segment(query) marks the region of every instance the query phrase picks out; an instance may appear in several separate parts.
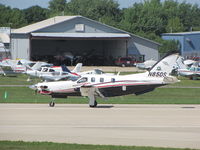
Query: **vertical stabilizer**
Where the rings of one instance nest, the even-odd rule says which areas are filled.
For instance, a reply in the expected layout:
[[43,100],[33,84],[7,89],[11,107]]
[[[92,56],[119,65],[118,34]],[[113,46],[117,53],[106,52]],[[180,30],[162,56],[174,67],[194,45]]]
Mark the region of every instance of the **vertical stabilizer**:
[[165,77],[170,75],[171,73],[175,68],[177,60],[179,57],[179,55],[177,54],[170,54],[172,55],[168,55],[163,58],[154,65],[149,71],[149,72],[148,76],[155,77]]
[[187,69],[188,68],[187,65],[184,64],[183,59],[184,61],[183,57],[179,57],[177,60],[177,68],[180,69]]
[[65,72],[69,72],[70,74],[70,70],[64,65],[61,65],[62,71]]
[[79,73],[80,72],[82,67],[82,63],[78,63],[72,71],[72,72],[77,73]]

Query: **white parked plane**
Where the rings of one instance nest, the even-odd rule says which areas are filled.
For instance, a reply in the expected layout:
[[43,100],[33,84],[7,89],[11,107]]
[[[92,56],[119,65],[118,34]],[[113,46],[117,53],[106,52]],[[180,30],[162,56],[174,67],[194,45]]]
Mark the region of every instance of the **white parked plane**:
[[25,73],[26,71],[26,66],[27,66],[31,68],[35,63],[36,62],[29,61],[24,59],[14,60],[8,59],[6,59],[0,62],[0,74],[2,74],[6,76],[7,75],[11,75],[19,73]]
[[142,69],[148,69],[152,68],[152,66],[158,61],[152,60],[148,60],[143,63],[137,63],[136,66],[137,68]]
[[32,70],[27,70],[26,74],[30,76],[37,77],[41,78],[47,81],[55,81],[60,80],[64,78],[72,77],[76,77],[80,76],[76,73],[80,72],[82,65],[82,63],[78,63],[72,71],[69,71],[66,66],[48,67],[41,67],[40,69],[36,70],[30,69]]
[[178,73],[181,77],[182,76],[187,77],[194,80],[198,78],[196,77],[200,77],[200,69],[199,62],[195,62],[191,67],[187,67],[186,65],[184,66],[183,64],[180,68],[179,66]]
[[[126,95],[130,94],[134,94],[138,95],[152,91],[156,88],[162,86],[172,83],[178,82],[177,78],[170,75],[178,58],[178,54],[173,54],[167,56],[158,62],[148,71],[144,73],[135,74],[127,75],[114,75],[98,74],[100,75],[92,74],[88,74],[81,76],[81,77],[71,81],[47,82],[39,83],[30,87],[31,88],[36,89],[39,93],[43,94],[50,95],[54,98],[67,98],[67,96],[87,96],[89,99],[89,107],[97,107],[96,97],[103,97],[101,98],[109,97]],[[52,100],[49,105],[52,107],[56,104]]]

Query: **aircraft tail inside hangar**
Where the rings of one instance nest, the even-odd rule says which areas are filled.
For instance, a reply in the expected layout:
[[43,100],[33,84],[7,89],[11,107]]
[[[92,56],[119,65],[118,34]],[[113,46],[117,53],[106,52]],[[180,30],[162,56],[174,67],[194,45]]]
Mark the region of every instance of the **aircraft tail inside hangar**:
[[83,62],[84,65],[107,65],[110,60],[122,56],[126,56],[130,55],[136,57],[145,56],[145,59],[149,59],[147,58],[158,60],[158,50],[159,44],[155,42],[149,40],[129,33],[115,28],[81,16],[58,16],[40,22],[17,29],[12,32],[11,37],[11,45],[12,49],[11,54],[13,59],[20,58],[35,60],[47,61],[53,63],[63,63],[66,57],[69,57],[69,54],[73,56],[73,60],[76,62]]

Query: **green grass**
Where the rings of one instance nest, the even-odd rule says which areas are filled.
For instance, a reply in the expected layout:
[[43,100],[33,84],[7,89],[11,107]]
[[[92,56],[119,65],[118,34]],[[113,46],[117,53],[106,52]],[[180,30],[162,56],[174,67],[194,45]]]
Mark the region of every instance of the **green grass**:
[[[174,84],[173,84],[169,86],[174,86],[176,88],[158,88],[154,91],[138,96],[130,95],[118,97],[108,98],[108,101],[102,100],[103,99],[98,99],[99,104],[100,103],[109,104],[200,104],[200,89],[198,88],[180,88],[183,87],[200,87],[200,80],[190,80],[186,78],[182,77],[178,77],[181,81],[181,82]],[[0,103],[48,103],[51,99],[51,97],[38,94],[35,94],[33,90],[32,90],[27,87],[0,87]],[[31,85],[36,83],[40,81],[40,79],[36,78],[31,81],[32,82],[27,82],[27,76],[23,74],[22,74],[15,77],[1,77],[0,80],[0,85]],[[58,103],[75,103],[73,104],[80,103],[88,103],[88,99],[83,97],[70,97],[67,99],[56,99],[57,104]],[[5,93],[7,93],[7,98],[5,98]]]
[[[41,82],[41,79],[37,78],[33,78],[30,82],[27,81],[28,77],[28,76],[24,74],[20,74],[15,77],[8,77],[0,76],[0,85],[31,85],[36,83]],[[189,80],[188,78],[182,77],[178,77],[179,81],[180,80],[182,81],[180,82],[169,86],[184,86],[188,87],[186,86],[193,87],[200,87],[200,80]],[[123,72],[119,74],[123,75],[128,74],[133,74],[133,72]]]
[[92,145],[74,144],[57,143],[47,142],[31,142],[13,141],[0,141],[0,150],[190,150],[188,149],[170,148],[164,148],[146,147],[128,146],[120,146],[102,145]]
[[[157,89],[153,91],[139,96],[131,95],[117,97],[109,98],[105,100],[99,98],[97,103],[104,104],[200,104],[200,89],[198,88],[157,88]],[[0,103],[48,103],[51,99],[51,97],[45,95],[35,94],[33,90],[32,90],[27,87],[0,87]],[[87,104],[88,102],[88,98],[80,97],[69,97],[66,99],[56,99],[56,103],[71,103],[75,104],[80,103]],[[5,98],[5,91],[7,94],[7,98]]]
[[28,80],[27,82],[28,76],[24,74],[19,74],[16,76],[0,76],[0,85],[29,85],[42,81],[38,78],[34,78],[30,81],[32,82],[28,82]]

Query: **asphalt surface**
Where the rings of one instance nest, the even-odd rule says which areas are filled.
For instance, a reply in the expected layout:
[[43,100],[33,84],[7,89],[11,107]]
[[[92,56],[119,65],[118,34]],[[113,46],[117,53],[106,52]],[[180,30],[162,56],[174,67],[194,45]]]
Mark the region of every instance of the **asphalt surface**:
[[123,105],[100,105],[96,108],[90,108],[85,104],[56,104],[55,108],[51,108],[46,104],[0,104],[0,140],[12,140],[35,141],[46,141],[72,143],[89,144],[114,145],[128,145],[145,146],[166,147],[189,148],[196,148],[200,149],[200,105]]

